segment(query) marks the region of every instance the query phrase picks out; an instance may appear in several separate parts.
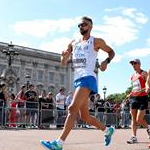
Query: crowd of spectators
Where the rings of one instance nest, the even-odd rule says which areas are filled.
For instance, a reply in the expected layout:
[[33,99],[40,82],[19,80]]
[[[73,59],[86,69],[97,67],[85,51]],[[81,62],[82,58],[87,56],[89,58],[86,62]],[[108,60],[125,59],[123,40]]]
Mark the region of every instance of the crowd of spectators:
[[[58,128],[62,128],[67,114],[67,110],[72,100],[73,95],[73,91],[69,91],[67,95],[64,87],[60,88],[57,94],[55,95],[51,92],[47,93],[44,89],[40,94],[37,93],[34,85],[29,83],[28,89],[25,84],[21,86],[20,90],[17,94],[12,93],[9,95],[6,91],[6,85],[1,83],[0,88],[0,126],[10,127],[14,127],[16,128],[20,127],[25,128],[42,128],[49,127],[51,123]],[[129,128],[130,122],[130,115],[129,100],[127,99],[120,102],[116,102],[112,100],[108,99],[105,100],[100,97],[100,94],[96,94],[89,97],[89,114],[96,116],[99,120],[103,122],[107,125],[114,125],[118,128]],[[82,122],[79,116],[76,123],[78,125],[82,124],[85,128],[87,123]]]

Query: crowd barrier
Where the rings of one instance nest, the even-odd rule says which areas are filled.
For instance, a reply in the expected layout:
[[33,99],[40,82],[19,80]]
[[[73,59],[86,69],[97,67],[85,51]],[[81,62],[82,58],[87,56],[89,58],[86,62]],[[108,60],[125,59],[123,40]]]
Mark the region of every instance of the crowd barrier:
[[[4,107],[4,105],[0,106],[0,127],[15,128],[59,128],[63,127],[67,114],[67,110],[57,110],[55,106],[51,109],[39,108],[39,107],[38,103],[35,103],[35,108],[28,108],[25,106],[21,108],[13,107],[8,107],[10,106]],[[102,122],[107,126],[113,125],[114,126],[117,128],[122,127],[129,127],[131,124],[131,118],[130,113],[120,112],[121,113],[104,112],[106,111],[102,112],[94,111],[96,112],[90,112],[90,116],[91,115],[95,116],[98,120]],[[91,127],[85,122],[83,122],[78,116],[75,127]],[[150,114],[146,114],[146,116],[145,117],[149,125],[150,123]],[[45,104],[49,104],[47,103],[42,103]]]

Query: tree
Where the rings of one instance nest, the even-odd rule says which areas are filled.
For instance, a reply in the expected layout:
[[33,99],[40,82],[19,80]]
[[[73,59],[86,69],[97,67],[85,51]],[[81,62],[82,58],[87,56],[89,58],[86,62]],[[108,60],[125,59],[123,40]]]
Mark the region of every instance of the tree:
[[122,100],[126,99],[126,96],[131,92],[132,88],[133,87],[128,87],[126,91],[123,93],[117,93],[106,96],[108,97],[106,98],[117,102],[122,102]]

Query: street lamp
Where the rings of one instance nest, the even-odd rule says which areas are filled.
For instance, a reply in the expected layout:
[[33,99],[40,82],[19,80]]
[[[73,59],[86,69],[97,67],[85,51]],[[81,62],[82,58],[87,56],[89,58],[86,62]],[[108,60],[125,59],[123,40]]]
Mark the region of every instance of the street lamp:
[[96,59],[95,68],[94,73],[95,71],[96,75],[98,75],[98,71],[100,70],[98,70],[100,66],[99,61],[100,60]]
[[106,98],[106,94],[107,88],[104,86],[102,90],[103,90],[104,97],[104,101]]
[[7,56],[5,57],[8,57],[8,66],[11,67],[12,61],[14,57],[14,56],[18,56],[19,55],[18,52],[17,53],[14,49],[14,46],[11,41],[9,45],[8,43],[8,49],[4,50],[3,49],[3,53]]
[[28,90],[30,82],[30,80],[31,76],[27,74],[25,77],[26,79],[27,90]]

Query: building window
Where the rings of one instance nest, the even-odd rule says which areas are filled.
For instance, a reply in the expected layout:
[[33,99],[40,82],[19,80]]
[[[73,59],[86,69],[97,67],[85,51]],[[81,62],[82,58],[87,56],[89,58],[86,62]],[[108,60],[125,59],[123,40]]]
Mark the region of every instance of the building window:
[[64,74],[60,74],[60,84],[63,85],[65,84],[65,78]]
[[19,75],[20,75],[20,68],[18,67],[13,67],[13,69],[14,69],[16,74]]
[[49,81],[50,83],[54,83],[54,72],[49,72]]
[[28,68],[26,68],[26,75],[29,75],[32,79],[32,69]]
[[55,91],[55,87],[53,86],[49,86],[48,88],[48,92],[52,92],[54,95]]
[[37,80],[39,81],[43,81],[43,71],[39,70],[38,69],[37,76]]
[[6,67],[6,65],[4,65],[0,64],[0,74],[1,76]]

